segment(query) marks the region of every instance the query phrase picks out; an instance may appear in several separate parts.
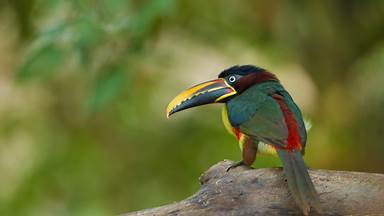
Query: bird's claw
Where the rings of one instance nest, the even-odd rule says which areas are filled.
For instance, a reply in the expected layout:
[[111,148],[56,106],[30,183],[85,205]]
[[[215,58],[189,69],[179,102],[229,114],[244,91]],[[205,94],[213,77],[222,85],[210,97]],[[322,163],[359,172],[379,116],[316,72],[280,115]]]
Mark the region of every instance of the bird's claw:
[[226,172],[230,171],[232,168],[235,168],[239,166],[245,165],[243,161],[238,161],[240,162],[237,162],[233,164],[226,169]]

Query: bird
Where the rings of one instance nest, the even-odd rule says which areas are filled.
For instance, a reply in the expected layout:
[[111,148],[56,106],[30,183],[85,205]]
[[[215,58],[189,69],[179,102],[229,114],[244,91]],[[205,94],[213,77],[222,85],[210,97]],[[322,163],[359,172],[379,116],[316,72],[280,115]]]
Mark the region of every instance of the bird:
[[249,167],[254,163],[257,154],[265,154],[279,157],[283,166],[283,172],[287,181],[289,191],[295,202],[304,215],[308,215],[313,208],[320,213],[319,197],[309,174],[303,158],[307,139],[307,133],[301,111],[275,74],[263,68],[252,65],[236,65],[220,72],[218,78],[195,85],[177,95],[168,105],[166,109],[167,118],[180,111],[190,108],[207,104],[218,103],[224,103],[222,118],[225,128],[237,138],[242,154],[242,160],[230,166],[227,170],[243,165]]

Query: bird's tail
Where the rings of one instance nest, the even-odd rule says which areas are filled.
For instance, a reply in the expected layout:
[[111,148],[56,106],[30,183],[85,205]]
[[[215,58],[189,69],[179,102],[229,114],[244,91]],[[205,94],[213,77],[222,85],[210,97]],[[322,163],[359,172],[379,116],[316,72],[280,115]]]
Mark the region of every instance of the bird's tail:
[[283,165],[283,169],[287,179],[289,189],[296,202],[302,211],[304,215],[308,215],[312,206],[314,208],[320,213],[319,200],[318,195],[316,191],[312,182],[300,151],[296,151],[278,150],[278,154],[281,160]]

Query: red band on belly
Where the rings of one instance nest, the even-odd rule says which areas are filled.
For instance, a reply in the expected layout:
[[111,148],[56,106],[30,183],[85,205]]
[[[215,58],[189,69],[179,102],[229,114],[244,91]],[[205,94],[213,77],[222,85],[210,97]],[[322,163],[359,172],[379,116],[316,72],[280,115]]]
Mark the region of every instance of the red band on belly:
[[241,133],[237,128],[233,128],[233,131],[238,141],[239,141],[241,137]]

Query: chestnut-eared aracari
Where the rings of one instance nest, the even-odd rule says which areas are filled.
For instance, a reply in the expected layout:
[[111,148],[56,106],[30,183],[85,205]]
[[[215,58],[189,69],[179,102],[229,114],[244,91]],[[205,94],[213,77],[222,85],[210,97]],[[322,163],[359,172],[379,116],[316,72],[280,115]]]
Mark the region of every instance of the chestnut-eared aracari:
[[312,207],[319,211],[319,199],[304,162],[303,157],[307,137],[305,125],[300,110],[290,95],[284,88],[275,75],[262,68],[250,65],[245,65],[241,66],[234,66],[221,72],[217,79],[201,83],[190,88],[181,93],[172,100],[166,109],[167,117],[175,113],[185,109],[206,104],[215,103],[225,103],[222,115],[224,124],[231,134],[236,136],[242,151],[242,161],[229,168],[241,165],[251,166],[255,160],[257,153],[276,155],[282,160],[283,168],[288,183],[288,187],[295,201],[305,215],[308,215]]

